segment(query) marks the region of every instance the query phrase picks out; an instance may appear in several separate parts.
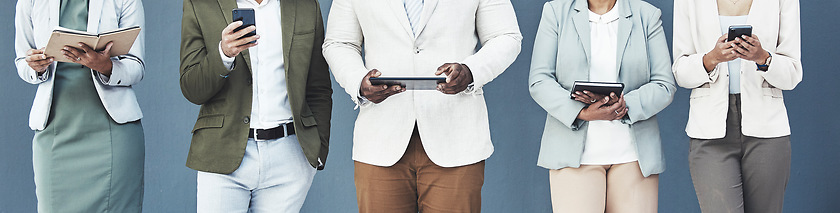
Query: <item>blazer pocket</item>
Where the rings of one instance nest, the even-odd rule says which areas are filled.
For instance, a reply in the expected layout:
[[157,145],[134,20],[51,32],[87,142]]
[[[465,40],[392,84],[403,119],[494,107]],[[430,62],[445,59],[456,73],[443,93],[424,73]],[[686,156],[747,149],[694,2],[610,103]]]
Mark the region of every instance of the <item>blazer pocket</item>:
[[318,125],[317,124],[317,122],[314,116],[314,115],[309,114],[311,115],[307,115],[301,116],[301,121],[304,127],[309,127]]
[[200,116],[197,120],[195,125],[191,132],[191,133],[195,133],[197,130],[209,128],[219,128],[223,127],[224,119],[224,115],[222,114],[216,114],[214,115],[208,115]]
[[690,99],[695,99],[704,97],[709,96],[710,91],[710,85],[707,83],[706,83],[697,88],[693,89],[690,95]]
[[767,82],[765,80],[762,85],[762,92],[763,96],[769,96],[773,98],[783,98],[782,90],[775,87],[771,85]]

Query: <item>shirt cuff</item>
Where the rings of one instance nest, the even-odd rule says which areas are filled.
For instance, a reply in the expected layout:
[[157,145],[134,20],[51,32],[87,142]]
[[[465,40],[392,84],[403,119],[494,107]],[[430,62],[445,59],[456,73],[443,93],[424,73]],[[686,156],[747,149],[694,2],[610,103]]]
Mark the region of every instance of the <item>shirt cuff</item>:
[[476,86],[474,81],[472,84],[471,82],[463,92],[465,94],[472,94],[479,95],[483,93],[482,89],[481,88]]
[[102,83],[106,85],[108,85],[110,81],[110,77],[108,76],[106,76],[98,72],[94,71],[98,77],[98,78],[101,82]]
[[48,79],[49,75],[49,67],[46,71],[40,74],[39,75],[36,71],[35,73],[36,77],[40,80],[42,81],[46,81]]
[[366,106],[374,102],[369,101],[366,97],[360,95],[355,98],[359,101],[358,102],[357,104],[354,108],[354,110],[359,108],[362,107]]
[[233,70],[234,68],[234,64],[235,56],[233,57],[227,57],[222,50],[221,46],[221,42],[219,42],[218,50],[220,54],[221,58],[222,61],[225,67],[229,69],[227,70]]

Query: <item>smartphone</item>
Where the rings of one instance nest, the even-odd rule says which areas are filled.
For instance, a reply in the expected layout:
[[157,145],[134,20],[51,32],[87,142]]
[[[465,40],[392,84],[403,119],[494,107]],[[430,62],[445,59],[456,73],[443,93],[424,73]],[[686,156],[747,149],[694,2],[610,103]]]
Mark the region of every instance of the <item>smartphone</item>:
[[[235,33],[247,27],[251,26],[255,26],[255,11],[251,8],[238,8],[232,10],[233,21],[242,21],[243,23],[241,26],[235,29]],[[246,34],[239,39],[257,35],[256,34],[256,30]],[[254,43],[257,41],[252,41],[248,43]]]
[[743,36],[743,35],[752,36],[752,26],[750,25],[734,25],[729,27],[727,41],[731,41],[735,39],[736,38]]

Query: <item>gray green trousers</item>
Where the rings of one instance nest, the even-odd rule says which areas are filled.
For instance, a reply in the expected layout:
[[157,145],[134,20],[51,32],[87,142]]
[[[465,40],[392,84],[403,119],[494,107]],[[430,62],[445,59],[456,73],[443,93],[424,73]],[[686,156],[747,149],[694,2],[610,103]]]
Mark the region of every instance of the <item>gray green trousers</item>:
[[692,179],[702,212],[711,213],[771,213],[782,212],[785,189],[789,178],[791,157],[790,135],[776,138],[758,138],[743,135],[741,131],[741,101],[739,95],[730,95],[727,121],[726,136],[721,139],[704,140],[700,139],[691,139],[690,144],[689,162]]

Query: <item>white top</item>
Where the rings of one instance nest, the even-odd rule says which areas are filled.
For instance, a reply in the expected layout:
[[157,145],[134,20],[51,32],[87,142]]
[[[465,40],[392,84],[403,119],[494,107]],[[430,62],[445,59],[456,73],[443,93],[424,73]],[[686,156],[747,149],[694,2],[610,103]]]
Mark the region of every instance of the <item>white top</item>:
[[[276,127],[293,120],[287,92],[282,43],[281,18],[279,0],[263,0],[261,4],[253,0],[236,0],[238,8],[253,8],[255,12],[255,21],[257,28],[256,32],[260,37],[258,45],[249,49],[250,54],[251,70],[253,81],[252,108],[251,112],[250,127],[257,129],[267,129]],[[229,69],[233,69],[234,58],[229,58],[220,53],[223,62]],[[218,49],[221,53],[221,45]]]
[[[604,165],[626,163],[638,160],[637,152],[631,139],[630,126],[619,121],[601,121],[589,121],[584,149],[581,159],[581,164],[594,165]],[[605,82],[617,82],[618,78],[618,71],[616,59],[617,55],[617,31],[619,16],[617,8],[619,4],[616,4],[616,6],[602,16],[590,11],[589,14],[591,41],[591,59],[589,75],[590,81]]]
[[[729,73],[729,94],[740,94],[741,65],[742,59],[736,58],[737,59],[727,62]],[[747,24],[748,15],[740,16],[722,16],[722,15],[718,17],[720,20],[721,34],[725,34],[728,33],[728,28],[733,25],[738,25]]]

